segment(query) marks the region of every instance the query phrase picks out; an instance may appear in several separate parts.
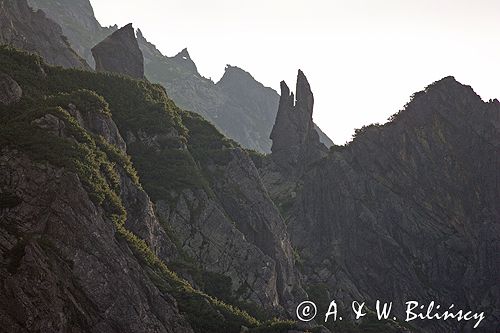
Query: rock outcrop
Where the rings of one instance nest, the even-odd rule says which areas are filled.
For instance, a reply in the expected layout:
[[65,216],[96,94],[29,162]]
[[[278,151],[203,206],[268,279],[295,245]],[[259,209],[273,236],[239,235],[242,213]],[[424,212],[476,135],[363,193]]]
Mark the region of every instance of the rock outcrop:
[[25,0],[2,0],[0,3],[0,44],[7,44],[30,52],[39,54],[49,63],[53,65],[59,65],[64,67],[89,68],[85,61],[73,51],[63,34],[61,27],[51,20],[46,17],[45,13],[39,10],[35,12],[30,8]]
[[[402,306],[410,298],[425,302],[435,301],[443,307],[454,303],[456,308],[485,311],[487,318],[479,328],[485,332],[494,332],[500,319],[499,289],[500,217],[499,203],[500,109],[498,101],[483,102],[472,89],[457,82],[454,78],[448,77],[417,93],[405,109],[384,126],[371,125],[360,130],[353,142],[344,147],[336,148],[305,173],[295,199],[285,212],[293,245],[298,251],[304,263],[305,284],[310,288],[319,288],[330,297],[349,304],[353,299],[363,299],[372,304],[376,299],[385,299],[393,301],[399,314]],[[470,324],[454,322],[422,321],[417,324],[429,332],[456,330],[467,332],[471,329]]]
[[158,290],[132,255],[126,244],[117,240],[112,223],[103,216],[102,210],[91,201],[76,175],[47,164],[36,163],[27,156],[11,150],[3,149],[0,156],[0,177],[2,181],[0,193],[12,192],[19,198],[18,205],[0,208],[1,225],[0,248],[1,257],[0,266],[1,293],[0,306],[0,322],[5,332],[31,332],[35,331],[52,332],[70,331],[93,332],[193,332],[180,314],[172,298]]
[[14,80],[9,76],[5,74],[0,72],[0,103],[6,106],[17,102],[21,99],[22,95],[22,89],[15,80]]
[[104,71],[117,73],[129,76],[133,78],[140,79],[144,79],[144,62],[143,55],[139,47],[132,24],[129,24],[114,32],[101,42],[92,48],[92,53],[94,57],[97,71]]
[[[146,242],[158,257],[170,260],[178,255],[176,247],[161,225],[154,210],[152,201],[144,190],[139,184],[130,177],[126,170],[119,168],[120,184],[120,197],[127,212],[127,218],[124,224],[127,228]],[[70,115],[74,117],[79,124],[90,133],[103,138],[107,142],[111,145],[117,148],[125,155],[127,151],[126,144],[110,114],[101,109],[99,110],[86,111],[80,110],[73,102],[67,105],[63,105]],[[78,96],[90,93],[87,91],[81,91],[74,94]],[[55,132],[60,132],[60,126],[55,126]],[[105,103],[102,108],[108,108]]]
[[275,163],[286,172],[297,175],[301,174],[308,166],[325,156],[328,150],[327,147],[320,142],[318,133],[315,130],[312,118],[314,102],[314,97],[309,84],[303,72],[299,70],[297,78],[296,89],[296,99],[290,91],[285,82],[281,82],[281,97],[275,123],[270,136],[273,142],[272,149],[272,158]]

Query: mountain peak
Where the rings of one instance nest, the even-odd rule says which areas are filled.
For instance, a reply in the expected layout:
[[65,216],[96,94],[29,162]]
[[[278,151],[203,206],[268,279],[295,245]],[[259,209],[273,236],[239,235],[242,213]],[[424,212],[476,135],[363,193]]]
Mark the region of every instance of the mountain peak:
[[131,22],[109,36],[91,50],[96,62],[96,71],[106,71],[118,73],[130,76],[134,78],[144,79],[144,62],[143,55],[140,49],[136,38],[134,29]]
[[189,53],[187,48],[183,48],[175,57],[176,58],[181,58],[185,60],[192,60]]
[[145,39],[141,30],[140,29],[139,27],[136,31],[137,40],[138,39]]
[[219,86],[231,86],[238,89],[254,89],[264,87],[260,82],[256,81],[254,77],[250,73],[239,67],[227,64],[223,76],[217,84]]
[[314,103],[314,97],[309,83],[304,73],[299,69],[297,77],[296,94],[296,103],[299,109],[307,110],[309,113],[312,121],[312,115]]
[[190,55],[187,48],[184,48],[176,55],[172,58],[177,65],[178,65],[186,71],[201,77],[197,69],[197,67]]

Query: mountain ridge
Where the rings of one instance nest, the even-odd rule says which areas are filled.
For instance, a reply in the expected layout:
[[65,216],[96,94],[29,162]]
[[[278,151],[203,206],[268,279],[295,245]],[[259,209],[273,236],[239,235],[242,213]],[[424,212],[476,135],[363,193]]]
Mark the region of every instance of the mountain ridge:
[[[382,297],[393,301],[402,316],[402,305],[407,299],[434,300],[442,304],[452,302],[458,306],[489,311],[488,323],[483,323],[485,332],[493,331],[499,320],[498,296],[495,287],[499,279],[497,267],[500,212],[495,202],[500,198],[498,172],[500,151],[499,130],[500,104],[494,100],[485,103],[469,86],[461,85],[452,77],[445,77],[413,96],[411,102],[385,125],[373,125],[363,128],[349,144],[331,149],[328,155],[303,173],[297,182],[284,188],[283,181],[276,182],[276,167],[268,163],[259,170],[276,204],[285,216],[292,242],[304,262],[305,285],[320,289],[347,305],[352,300],[361,298],[372,302]],[[468,331],[471,327],[465,324],[452,326],[432,322],[423,324],[422,328],[431,331],[457,329]],[[395,283],[387,281],[405,281],[405,286]]]
[[[270,153],[271,141],[269,137],[276,113],[279,96],[276,92],[272,93],[260,87],[250,94],[259,95],[259,99],[263,101],[260,105],[244,103],[249,97],[241,95],[245,90],[234,96],[231,89],[222,88],[200,74],[186,49],[171,57],[165,56],[157,49],[155,45],[146,40],[140,29],[137,37],[141,50],[145,57],[145,70],[146,76],[151,82],[163,84],[172,98],[181,108],[196,112],[213,123],[223,134],[240,143],[243,147],[265,153]],[[94,64],[90,50],[95,45],[118,28],[116,27],[102,28],[95,18],[89,0],[80,0],[64,5],[45,0],[29,0],[32,6],[46,10],[53,19],[61,25],[75,50],[86,59],[90,64]],[[326,146],[331,146],[333,142],[316,126],[322,141]],[[81,7],[85,8],[82,18],[75,18]],[[89,34],[81,33],[86,29],[92,33]],[[85,27],[91,25],[90,29]]]
[[[500,101],[484,101],[469,87],[448,76],[415,93],[408,104],[384,125],[373,124],[358,130],[352,142],[328,149],[321,143],[312,121],[315,96],[303,72],[299,70],[295,95],[284,82],[272,133],[272,154],[264,155],[247,149],[225,136],[199,114],[179,108],[160,85],[128,77],[124,67],[113,70],[119,74],[47,66],[41,58],[2,45],[0,49],[0,232],[0,274],[4,297],[0,302],[1,327],[19,331],[62,331],[73,325],[83,331],[180,332],[328,332],[326,328],[307,326],[285,319],[295,319],[295,307],[306,298],[316,302],[321,313],[334,298],[342,308],[348,308],[352,299],[373,304],[377,299],[393,300],[396,317],[404,318],[403,303],[408,300],[432,301],[487,313],[478,331],[495,332],[500,321],[499,268],[500,258],[500,177]],[[213,98],[214,105],[259,99],[248,85],[257,84],[243,71],[229,67],[224,89],[233,88],[232,75],[247,77],[231,96],[209,87],[217,84],[200,76],[186,49],[170,59],[148,44],[147,55],[159,54],[163,62],[179,62],[165,69],[176,81],[177,87],[195,107],[202,99]],[[372,315],[358,322],[326,323],[331,332],[400,332],[473,331],[469,322],[416,321],[414,327],[391,321],[377,321]],[[49,60],[69,50],[63,47],[48,54]],[[200,85],[193,90],[189,83]]]

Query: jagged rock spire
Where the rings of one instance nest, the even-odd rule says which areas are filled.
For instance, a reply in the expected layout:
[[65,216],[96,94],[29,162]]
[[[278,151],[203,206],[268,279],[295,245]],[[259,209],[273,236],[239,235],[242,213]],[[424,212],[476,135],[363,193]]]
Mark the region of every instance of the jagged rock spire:
[[298,72],[296,88],[296,103],[297,109],[307,111],[307,115],[308,115],[312,123],[312,117],[314,102],[314,97],[310,87],[310,85],[306,77],[300,69]]
[[144,62],[143,55],[139,47],[132,24],[129,24],[116,31],[92,49],[92,53],[96,63],[96,71],[105,71],[118,73],[130,76],[134,78],[143,79],[144,77]]
[[281,94],[278,112],[275,123],[270,138],[274,141],[271,149],[273,158],[278,165],[295,173],[303,170],[305,166],[315,161],[325,155],[327,148],[319,140],[318,132],[316,132],[312,118],[314,102],[314,97],[307,79],[303,72],[300,69],[297,76],[296,99],[284,81],[281,82]]

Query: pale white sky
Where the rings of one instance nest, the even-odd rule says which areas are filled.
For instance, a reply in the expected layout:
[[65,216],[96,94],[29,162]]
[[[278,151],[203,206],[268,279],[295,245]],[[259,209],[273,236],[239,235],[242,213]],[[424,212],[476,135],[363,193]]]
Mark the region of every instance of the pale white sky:
[[201,74],[216,81],[222,76],[226,64],[238,66],[250,72],[258,81],[279,91],[279,82],[284,79],[294,89],[297,69],[301,68],[309,79],[315,96],[315,121],[338,145],[350,140],[354,129],[375,122],[384,123],[389,116],[402,108],[412,94],[444,76],[453,75],[461,82],[470,85],[485,99],[500,98],[500,0],[258,0],[246,1],[224,0],[90,0],[101,25],[122,25],[132,22],[162,53],[171,56],[187,47]]

